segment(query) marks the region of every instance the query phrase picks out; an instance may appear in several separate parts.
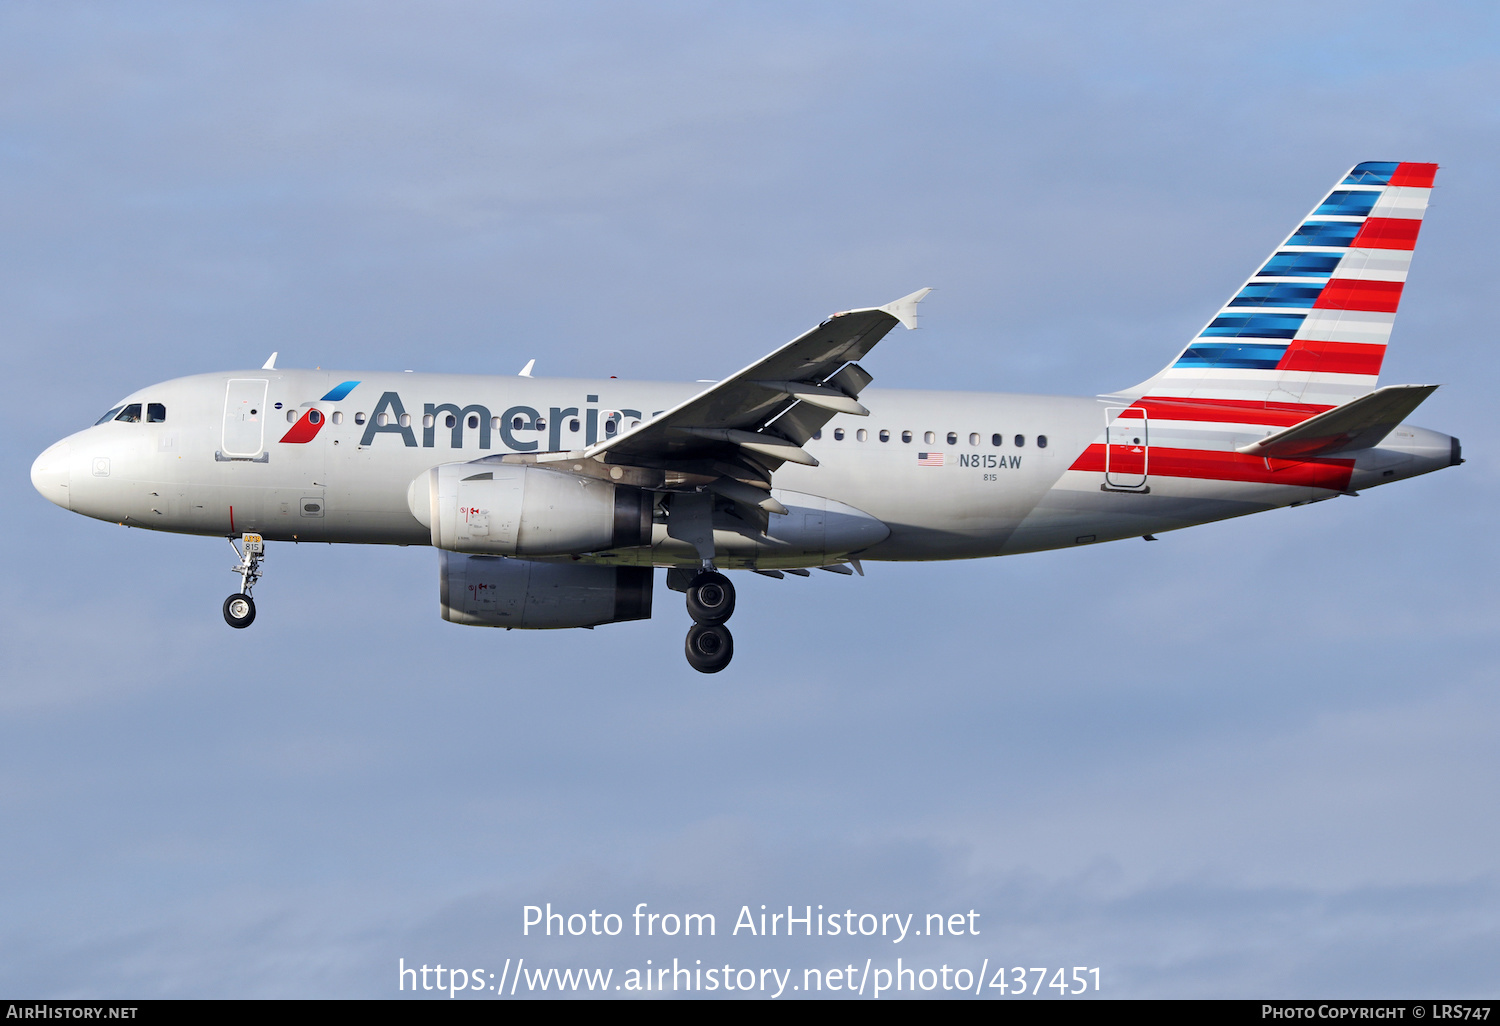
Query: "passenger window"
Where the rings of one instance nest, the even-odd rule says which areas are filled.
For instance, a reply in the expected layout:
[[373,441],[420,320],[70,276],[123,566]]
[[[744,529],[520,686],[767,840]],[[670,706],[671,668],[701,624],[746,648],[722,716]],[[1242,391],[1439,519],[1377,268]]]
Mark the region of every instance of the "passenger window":
[[630,426],[632,429],[636,428],[640,426],[641,422],[640,420],[632,420]]
[[339,425],[343,423],[344,417],[343,413],[340,411],[335,411],[332,415],[331,419],[335,425]]
[[399,425],[404,428],[410,427],[412,419],[410,414],[404,413],[398,417]]
[[814,431],[812,437],[815,440],[820,440],[822,436],[822,432],[821,429]]
[[389,415],[384,412],[376,414],[376,422],[378,426],[383,427],[387,426],[389,422]]
[[286,415],[287,423],[295,423],[298,418],[296,409],[288,409]]
[[160,403],[151,403],[147,405],[147,423],[162,423],[166,421],[166,415],[165,406]]
[[902,439],[903,443],[911,443],[913,439],[913,433],[909,430],[904,430],[902,433]]
[[1016,447],[1024,447],[1025,443],[1025,436],[1020,434],[1014,435],[1014,443]]
[[363,425],[366,421],[366,415],[362,412],[357,412],[354,418],[356,425]]
[[308,419],[310,424],[317,425],[322,422],[322,414],[317,409],[311,409],[308,413]]
[[544,418],[536,418],[534,425],[535,429],[539,431],[546,429],[546,422]]
[[1038,435],[1036,438],[1036,444],[1038,448],[1046,448],[1048,443],[1047,435]]
[[[612,417],[605,421],[604,427],[606,436],[612,436],[617,433],[619,421]],[[817,432],[814,437],[820,437],[822,432]]]
[[890,439],[890,434],[889,430],[883,429],[879,431],[879,440],[882,442],[888,442]]
[[119,414],[123,407],[115,407],[110,410],[95,422],[95,426],[113,420],[117,414]]
[[124,407],[115,420],[123,422],[134,423],[140,422],[142,411],[142,404],[138,403],[134,403]]
[[935,433],[931,431],[924,432],[924,442],[930,445],[936,443],[936,437]]
[[958,436],[956,432],[948,432],[946,437],[948,445],[956,445],[958,442]]
[[569,430],[572,432],[578,432],[580,429],[580,421],[575,418],[569,421]]
[[845,432],[843,428],[836,428],[834,432],[834,440],[839,441],[844,440]]
[[982,440],[979,433],[975,432],[970,434],[969,439],[969,444],[972,446],[978,446]]
[[858,429],[856,433],[856,439],[861,442],[867,441],[868,433],[866,429]]
[[992,445],[998,447],[1003,444],[1003,438],[1001,434],[997,433],[992,435]]
[[479,428],[479,416],[471,414],[468,418],[467,425],[470,430]]
[[451,414],[446,415],[444,425],[451,430],[457,423],[455,416]]

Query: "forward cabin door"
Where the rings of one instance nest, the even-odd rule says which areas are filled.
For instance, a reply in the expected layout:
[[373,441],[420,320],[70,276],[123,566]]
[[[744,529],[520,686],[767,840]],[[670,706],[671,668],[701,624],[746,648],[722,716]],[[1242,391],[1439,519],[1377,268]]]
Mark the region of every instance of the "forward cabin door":
[[1106,432],[1105,478],[1107,487],[1125,490],[1144,490],[1147,484],[1149,455],[1149,425],[1146,411],[1141,408],[1106,408],[1107,427]]
[[221,449],[222,457],[243,459],[259,457],[264,448],[264,430],[266,419],[265,403],[268,386],[268,379],[229,379],[226,391]]

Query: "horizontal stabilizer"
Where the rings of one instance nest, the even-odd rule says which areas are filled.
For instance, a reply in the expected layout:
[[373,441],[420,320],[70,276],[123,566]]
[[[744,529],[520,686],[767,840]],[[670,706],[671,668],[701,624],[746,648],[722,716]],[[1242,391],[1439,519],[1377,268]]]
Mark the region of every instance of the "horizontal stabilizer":
[[1440,386],[1434,385],[1399,385],[1384,387],[1248,445],[1239,447],[1238,452],[1254,456],[1296,459],[1324,456],[1376,446]]

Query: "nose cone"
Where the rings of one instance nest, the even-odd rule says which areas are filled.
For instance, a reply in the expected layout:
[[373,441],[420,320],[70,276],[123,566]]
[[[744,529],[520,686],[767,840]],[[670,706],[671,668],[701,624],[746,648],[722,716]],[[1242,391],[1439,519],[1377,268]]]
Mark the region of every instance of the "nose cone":
[[70,484],[71,444],[65,440],[46,449],[34,462],[31,471],[31,480],[37,491],[50,501],[66,509],[70,508]]

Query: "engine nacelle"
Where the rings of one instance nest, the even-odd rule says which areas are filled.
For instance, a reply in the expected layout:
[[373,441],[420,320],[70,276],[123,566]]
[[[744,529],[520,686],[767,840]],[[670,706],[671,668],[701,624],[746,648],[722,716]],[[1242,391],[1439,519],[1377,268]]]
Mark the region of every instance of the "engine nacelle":
[[576,474],[529,465],[464,463],[441,465],[414,479],[408,490],[408,505],[414,517],[431,531],[431,545],[449,551],[527,556],[566,555],[651,545],[652,496],[642,490]]
[[443,619],[465,625],[533,629],[589,627],[614,622],[651,618],[653,575],[652,567],[621,567],[567,562],[553,563],[501,557],[452,553],[440,552],[440,598]]

